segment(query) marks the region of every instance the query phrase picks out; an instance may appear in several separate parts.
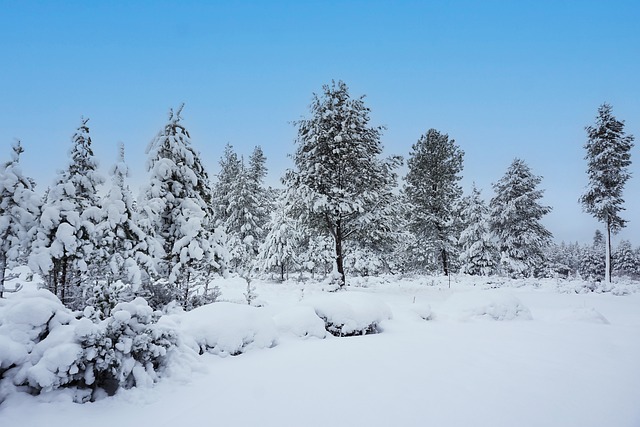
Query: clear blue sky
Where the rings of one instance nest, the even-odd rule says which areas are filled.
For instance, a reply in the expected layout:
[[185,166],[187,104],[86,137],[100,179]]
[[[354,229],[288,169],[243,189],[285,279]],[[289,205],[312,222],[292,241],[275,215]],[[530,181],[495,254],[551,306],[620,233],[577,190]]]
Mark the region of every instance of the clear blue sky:
[[[215,174],[224,145],[229,141],[239,153],[248,155],[256,144],[263,146],[270,170],[269,183],[275,185],[290,162],[286,155],[294,150],[295,129],[290,122],[308,114],[311,95],[333,79],[344,79],[354,96],[366,94],[374,123],[387,126],[383,139],[387,153],[408,156],[412,144],[431,127],[450,134],[466,153],[463,183],[466,190],[475,180],[488,200],[492,195],[491,183],[499,179],[515,156],[527,161],[535,173],[544,176],[545,202],[555,209],[544,221],[558,241],[589,241],[598,224],[580,209],[577,200],[586,182],[584,154],[585,126],[593,123],[599,104],[611,102],[617,117],[626,121],[626,132],[640,136],[640,1],[257,1],[253,2],[179,1],[0,1],[0,158],[8,158],[12,138],[21,137],[26,150],[23,158],[25,171],[37,180],[42,191],[66,165],[70,139],[82,115],[89,117],[94,147],[104,173],[116,159],[118,141],[124,141],[135,184],[145,178],[145,147],[165,122],[168,109],[185,102],[184,119],[211,175]],[[626,217],[631,224],[619,235],[640,246],[640,152],[636,147],[632,154],[634,176],[626,187]]]

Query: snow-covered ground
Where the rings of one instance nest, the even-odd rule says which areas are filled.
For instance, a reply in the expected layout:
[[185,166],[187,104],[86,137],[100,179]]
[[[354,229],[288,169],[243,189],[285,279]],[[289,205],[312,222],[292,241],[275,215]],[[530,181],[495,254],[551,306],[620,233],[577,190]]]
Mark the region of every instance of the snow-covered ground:
[[[345,292],[327,294],[319,284],[288,282],[283,284],[255,281],[260,309],[231,305],[243,301],[246,284],[240,279],[219,280],[224,302],[183,314],[172,314],[162,320],[192,338],[190,345],[210,352],[175,363],[166,376],[151,387],[132,388],[91,403],[74,404],[67,393],[59,391],[34,397],[21,393],[12,394],[0,406],[0,426],[165,426],[188,425],[285,426],[597,426],[640,427],[640,294],[576,293],[581,284],[553,281],[491,281],[454,277],[450,287],[445,277],[357,279]],[[380,334],[340,337],[324,333],[316,313],[345,327],[345,331],[374,322]],[[620,287],[616,293],[625,293],[637,283]]]

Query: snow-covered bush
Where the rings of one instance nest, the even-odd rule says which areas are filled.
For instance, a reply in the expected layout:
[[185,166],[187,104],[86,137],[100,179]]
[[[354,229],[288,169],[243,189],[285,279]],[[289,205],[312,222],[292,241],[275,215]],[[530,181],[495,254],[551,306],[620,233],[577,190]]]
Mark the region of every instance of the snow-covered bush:
[[572,307],[574,308],[565,309],[559,312],[559,320],[570,322],[582,322],[602,324],[609,324],[610,322],[598,311],[591,307]]
[[273,317],[274,322],[281,333],[287,333],[295,336],[304,338],[309,337],[325,338],[327,334],[324,321],[318,316],[312,307],[300,305],[301,306],[295,306],[279,313]]
[[480,291],[478,292],[467,292],[454,294],[446,300],[441,309],[443,313],[457,320],[466,320],[481,319],[502,321],[507,320],[532,320],[531,311],[519,300],[515,297],[511,295],[499,292],[491,291]]
[[246,305],[222,302],[202,306],[188,312],[173,316],[173,320],[178,324],[187,345],[201,354],[207,352],[223,356],[240,354],[252,348],[269,348],[275,346],[277,342],[277,329],[272,318],[260,308]]
[[418,316],[424,320],[433,320],[434,316],[430,305],[428,304],[416,304],[414,303],[411,307],[412,311],[416,313]]
[[[87,385],[115,391],[119,385],[127,388],[138,385],[150,385],[157,380],[169,351],[177,345],[178,339],[177,332],[165,325],[158,325],[157,322],[161,314],[153,310],[143,298],[137,298],[132,301],[117,304],[112,311],[112,316],[97,324],[91,323],[87,317],[81,318],[75,332],[83,351],[82,355],[85,373],[84,378]],[[84,311],[85,316],[91,317],[92,311],[89,307]]]
[[97,311],[90,307],[81,312],[73,312],[66,308],[55,295],[46,290],[22,292],[12,299],[0,301],[0,402],[12,391],[24,391],[34,394],[51,391],[63,387],[74,388],[74,398],[79,401],[86,401],[96,396],[95,392],[112,394],[120,387],[152,384],[161,373],[170,351],[176,347],[178,340],[177,333],[165,325],[156,324],[161,313],[154,312],[141,297],[129,303],[121,303],[115,306],[110,317],[100,321]]
[[392,318],[391,310],[384,302],[372,296],[360,293],[350,292],[336,292],[313,297],[303,300],[303,304],[311,306],[315,312],[325,323],[326,330],[334,336],[347,336],[371,334],[380,332],[380,322]]

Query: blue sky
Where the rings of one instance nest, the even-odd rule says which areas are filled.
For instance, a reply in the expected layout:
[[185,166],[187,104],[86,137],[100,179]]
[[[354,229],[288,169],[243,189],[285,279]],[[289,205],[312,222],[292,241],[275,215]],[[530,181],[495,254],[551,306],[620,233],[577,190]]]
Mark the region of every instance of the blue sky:
[[[290,122],[307,115],[312,94],[333,79],[346,81],[355,97],[366,93],[373,124],[386,126],[383,141],[387,153],[407,156],[420,135],[432,127],[449,134],[466,153],[463,183],[466,190],[475,180],[487,200],[492,196],[491,183],[499,180],[514,157],[522,157],[543,180],[544,202],[554,208],[544,221],[558,241],[589,241],[598,224],[580,209],[577,200],[586,182],[584,154],[585,126],[593,123],[599,104],[612,103],[616,117],[626,121],[626,131],[640,138],[640,1],[259,1],[249,2],[181,1],[93,1],[37,2],[0,0],[0,158],[8,158],[12,139],[21,138],[25,147],[24,168],[44,188],[54,180],[56,170],[66,167],[71,137],[82,115],[89,117],[94,148],[105,174],[116,158],[118,140],[125,143],[134,184],[145,181],[145,146],[165,122],[168,109],[185,102],[184,119],[210,173],[215,175],[224,144],[231,143],[239,153],[249,155],[254,145],[262,145],[269,162],[269,183],[275,185],[291,161],[286,156],[294,150],[295,129]],[[633,177],[625,189],[628,227],[619,235],[640,246],[640,159],[633,149]]]

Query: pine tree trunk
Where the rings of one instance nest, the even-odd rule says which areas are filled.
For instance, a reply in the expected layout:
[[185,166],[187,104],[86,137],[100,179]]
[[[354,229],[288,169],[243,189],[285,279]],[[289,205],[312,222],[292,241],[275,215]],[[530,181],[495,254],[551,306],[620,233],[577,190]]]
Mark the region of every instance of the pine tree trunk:
[[449,273],[447,251],[443,248],[441,252],[442,264],[443,262],[443,268],[444,274],[448,276],[450,274]]
[[6,259],[6,255],[4,252],[0,252],[0,298],[4,298],[3,297],[5,286],[5,279]]
[[337,270],[341,277],[340,280],[341,280],[340,287],[344,286],[346,282],[343,263],[343,257],[342,242],[343,238],[342,233],[341,222],[339,219],[337,222],[335,237],[336,264]]
[[281,266],[281,282],[284,282],[284,278],[285,268],[284,263],[281,263],[280,268]]
[[607,225],[606,223],[607,228],[606,233],[606,251],[605,258],[606,256],[605,265],[605,283],[611,283],[611,223],[610,219],[607,219]]
[[60,278],[59,281],[59,286],[56,286],[56,288],[60,288],[60,296],[59,296],[63,304],[66,306],[65,296],[67,284],[67,261],[64,257],[61,261],[62,265]]

